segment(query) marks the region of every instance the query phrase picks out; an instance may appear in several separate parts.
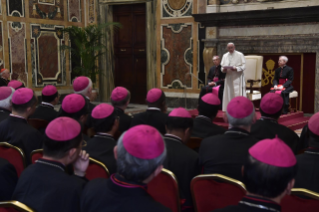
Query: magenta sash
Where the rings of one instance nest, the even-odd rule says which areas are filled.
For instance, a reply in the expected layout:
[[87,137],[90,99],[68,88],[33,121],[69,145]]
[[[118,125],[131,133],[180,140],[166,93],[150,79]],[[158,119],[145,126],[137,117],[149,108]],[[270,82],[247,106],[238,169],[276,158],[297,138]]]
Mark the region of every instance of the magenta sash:
[[217,96],[218,96],[220,87],[220,85],[218,86],[213,87],[212,92],[214,94]]
[[218,77],[214,77],[213,80],[213,82],[215,82],[219,81]]

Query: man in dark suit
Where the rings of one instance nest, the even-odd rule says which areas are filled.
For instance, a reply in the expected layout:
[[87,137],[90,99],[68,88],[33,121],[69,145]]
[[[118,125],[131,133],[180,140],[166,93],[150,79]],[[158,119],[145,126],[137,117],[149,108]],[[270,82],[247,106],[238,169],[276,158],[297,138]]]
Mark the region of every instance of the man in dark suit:
[[205,174],[221,174],[242,181],[241,168],[247,157],[249,148],[259,141],[257,139],[250,135],[250,129],[255,119],[255,109],[251,101],[245,97],[240,96],[232,99],[228,105],[226,113],[229,126],[229,130],[224,133],[226,134],[209,137],[203,140],[200,146],[199,153],[199,161]]
[[201,92],[199,98],[199,99],[203,96],[208,93],[211,93],[214,87],[220,86],[218,92],[218,96],[220,100],[221,104],[220,105],[220,109],[222,108],[223,96],[224,86],[224,82],[226,75],[226,73],[224,73],[221,71],[221,67],[220,63],[221,61],[219,56],[214,56],[213,59],[214,66],[210,68],[207,78],[208,82],[208,85],[204,86],[201,90]]
[[319,164],[319,124],[318,126],[319,120],[319,113],[317,113],[311,117],[308,123],[308,131],[306,136],[309,143],[309,146],[303,154],[297,156],[298,165],[299,169],[297,174],[295,188],[303,188],[319,193],[319,184],[318,180],[319,176],[319,172],[318,168]]
[[3,86],[1,87],[0,88],[0,122],[4,120],[9,117],[10,114],[12,110],[12,97],[15,90],[14,89],[10,87]]
[[166,155],[166,148],[161,134],[153,127],[145,125],[140,125],[131,128],[122,135],[119,139],[117,145],[114,149],[114,154],[117,161],[117,173],[112,175],[109,179],[96,179],[89,182],[86,186],[81,199],[81,211],[89,212],[104,211],[116,211],[163,212],[168,212],[170,210],[154,200],[147,192],[147,184],[161,172]]
[[190,114],[186,109],[182,108],[176,108],[169,114],[167,122],[167,133],[164,138],[166,144],[167,152],[167,156],[164,162],[164,168],[165,168],[171,171],[176,175],[180,190],[181,199],[185,199],[184,207],[192,207],[192,198],[190,188],[190,184],[192,179],[200,173],[198,157],[198,153],[191,149],[185,145],[188,141],[190,137],[193,124],[193,120]]
[[[46,128],[44,143],[44,155],[42,159],[37,160],[35,164],[29,166],[21,175],[13,195],[13,199],[23,203],[27,205],[36,211],[40,212],[61,211],[80,211],[80,198],[82,190],[86,182],[85,175],[86,170],[89,164],[89,155],[84,151],[82,151],[82,137],[80,124],[74,119],[66,117],[61,117],[52,121]],[[74,170],[74,175],[68,175],[65,171],[65,167],[70,164],[73,164]]]
[[41,133],[28,124],[27,121],[28,117],[33,113],[36,107],[37,102],[37,98],[32,90],[28,88],[20,88],[13,93],[12,100],[12,114],[6,119],[0,123],[0,141],[5,141],[9,143],[22,149],[25,154],[27,164],[30,164],[30,155],[33,150],[40,149],[42,148],[42,143],[43,139]]
[[219,109],[220,101],[218,97],[214,94],[213,93],[210,93],[206,94],[200,99],[198,107],[199,114],[194,120],[194,126],[192,132],[192,137],[206,138],[207,137],[222,134],[226,131],[225,129],[213,123],[213,121],[217,114]]
[[30,118],[35,119],[40,119],[45,120],[49,122],[58,117],[58,113],[59,112],[55,111],[54,106],[58,104],[59,100],[59,95],[57,90],[55,86],[51,85],[48,85],[44,87],[42,91],[42,102],[36,109],[34,113]]
[[167,110],[166,101],[166,97],[163,91],[157,88],[154,88],[149,91],[148,92],[146,102],[147,100],[148,107],[147,111],[142,113],[136,114],[133,119],[131,125],[131,127],[143,124],[155,127],[163,136],[166,132],[165,126],[166,124],[167,116],[166,112]]
[[243,183],[245,184],[247,191],[247,195],[235,206],[231,206],[221,209],[214,210],[214,212],[263,212],[267,211],[280,212],[281,208],[280,204],[282,199],[289,194],[294,185],[297,171],[297,163],[296,158],[291,150],[283,141],[278,138],[273,139],[266,139],[259,142],[249,149],[249,155],[242,169],[243,177]]
[[290,67],[285,64],[288,62],[288,58],[285,56],[280,56],[279,59],[278,63],[280,67],[275,70],[275,74],[273,82],[274,88],[276,90],[282,90],[281,95],[284,101],[283,108],[283,114],[287,114],[288,113],[289,103],[289,93],[293,91],[293,88],[292,83],[294,79],[294,70]]
[[10,71],[7,69],[1,69],[0,74],[0,87],[3,86],[7,86],[10,81],[9,82],[10,75]]
[[131,94],[130,93],[126,88],[122,87],[117,87],[112,91],[111,98],[111,102],[115,110],[117,117],[118,115],[120,119],[119,128],[119,132],[123,133],[124,132],[128,130],[130,128],[132,120],[132,117],[126,114],[125,111],[130,101]]
[[111,174],[116,173],[116,161],[114,157],[114,153],[113,150],[116,145],[116,142],[113,136],[117,132],[119,125],[119,121],[115,111],[114,107],[108,104],[103,103],[96,106],[93,110],[91,115],[93,127],[96,133],[96,135],[87,142],[87,146],[83,148],[89,153],[91,157],[105,164]]
[[262,99],[260,105],[261,118],[256,123],[252,125],[251,131],[251,135],[255,137],[259,140],[270,138],[274,138],[277,136],[284,141],[287,145],[291,147],[292,151],[296,154],[305,146],[299,141],[298,135],[293,131],[285,126],[278,123],[278,120],[281,114],[283,105],[283,100],[281,96],[277,94],[273,93],[267,93]]
[[15,167],[6,160],[2,158],[0,158],[0,186],[1,190],[0,195],[0,201],[7,201],[12,200],[12,195],[17,183],[18,179],[17,173]]

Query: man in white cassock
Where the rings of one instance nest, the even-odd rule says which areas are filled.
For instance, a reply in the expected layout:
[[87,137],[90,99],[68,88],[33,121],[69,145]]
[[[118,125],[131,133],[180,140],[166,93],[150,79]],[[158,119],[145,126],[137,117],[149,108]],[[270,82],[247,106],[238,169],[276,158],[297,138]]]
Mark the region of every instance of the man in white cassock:
[[225,111],[229,102],[235,97],[239,96],[243,96],[246,97],[246,85],[244,75],[245,68],[245,64],[246,62],[243,54],[242,53],[235,50],[235,46],[233,43],[229,43],[227,46],[228,53],[225,53],[222,58],[221,64],[222,68],[221,67],[222,72],[226,73],[225,83],[224,86],[223,101],[223,105],[222,110]]

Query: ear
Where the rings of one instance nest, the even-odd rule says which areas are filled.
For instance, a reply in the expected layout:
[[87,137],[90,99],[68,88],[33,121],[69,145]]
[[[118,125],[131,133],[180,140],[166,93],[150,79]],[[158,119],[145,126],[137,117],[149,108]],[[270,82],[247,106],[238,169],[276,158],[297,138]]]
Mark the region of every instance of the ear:
[[117,161],[118,158],[117,151],[117,146],[115,146],[113,150],[114,154],[114,157]]
[[189,137],[190,133],[191,135],[191,130],[192,129],[188,128],[184,131],[185,135],[185,136]]
[[120,121],[121,120],[115,119],[113,125],[113,127],[112,127],[115,133],[117,130],[118,130]]
[[69,150],[68,154],[68,158],[73,158],[75,153],[77,152],[77,148],[73,148]]
[[85,123],[87,115],[82,115],[79,120],[81,124],[82,123]]
[[291,189],[293,188],[295,183],[295,179],[292,179],[288,184],[286,190],[286,194],[289,195],[291,194]]
[[163,165],[159,165],[161,166],[158,166],[154,172],[154,177],[155,177],[159,174],[160,174],[163,168]]

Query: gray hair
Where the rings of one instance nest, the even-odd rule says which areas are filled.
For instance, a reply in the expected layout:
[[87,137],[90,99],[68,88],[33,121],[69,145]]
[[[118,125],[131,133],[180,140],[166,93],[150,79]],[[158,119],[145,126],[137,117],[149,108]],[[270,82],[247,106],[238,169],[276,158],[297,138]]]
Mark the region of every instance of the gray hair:
[[235,44],[231,42],[227,44],[228,45],[226,46],[231,45],[235,46]]
[[92,82],[90,78],[88,78],[89,80],[89,85],[84,89],[80,91],[76,91],[78,92],[74,91],[74,93],[78,94],[82,94],[82,95],[86,96],[86,95],[88,91],[92,86]]
[[251,126],[253,122],[255,115],[255,108],[253,108],[253,112],[248,116],[244,118],[240,119],[239,119],[232,117],[226,110],[226,113],[229,124],[230,125],[233,127],[246,126]]
[[4,69],[6,70],[1,73],[0,72],[0,76],[1,76],[5,73],[10,71],[8,69]]
[[15,91],[15,88],[14,90],[11,86],[10,88],[12,91],[10,96],[5,99],[0,101],[0,108],[7,109],[5,110],[10,110],[11,112],[12,108],[12,104],[11,100],[13,95]]
[[[125,179],[137,182],[141,182],[148,178],[156,169],[158,167],[163,164],[164,161],[166,157],[166,146],[164,150],[164,151],[161,155],[156,158],[147,160],[148,159],[141,159],[133,156],[127,152],[123,145],[123,138],[125,134],[124,132],[118,140],[117,145],[117,172],[125,178]],[[164,144],[166,143],[163,140]]]
[[215,57],[214,55],[212,59],[214,60],[216,58],[220,60],[220,57],[217,55],[215,55]]
[[279,59],[282,58],[283,58],[283,60],[287,63],[288,62],[288,58],[285,56],[280,56]]

